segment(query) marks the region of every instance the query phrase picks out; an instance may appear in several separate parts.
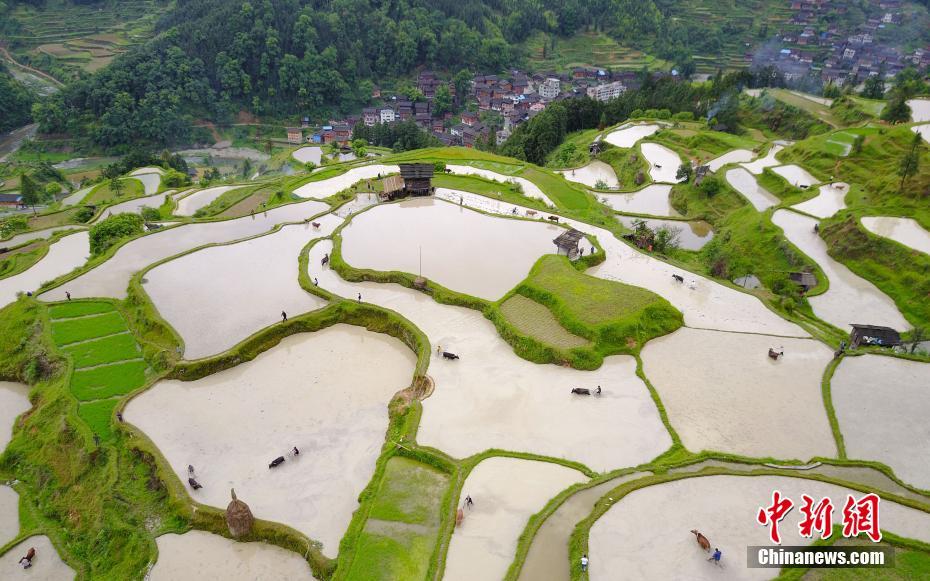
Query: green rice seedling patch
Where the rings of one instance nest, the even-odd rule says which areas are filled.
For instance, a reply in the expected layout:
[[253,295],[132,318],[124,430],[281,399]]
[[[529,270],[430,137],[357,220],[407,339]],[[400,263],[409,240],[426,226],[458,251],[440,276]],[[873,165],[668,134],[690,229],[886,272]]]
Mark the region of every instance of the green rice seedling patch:
[[87,401],[112,397],[126,394],[144,385],[145,381],[146,362],[140,359],[85,369],[75,370],[72,377],[71,388],[73,394],[79,401]]
[[62,346],[79,341],[115,334],[126,330],[126,325],[121,315],[114,311],[85,317],[62,320],[52,322],[52,337],[57,345]]
[[570,332],[563,327],[547,307],[519,294],[515,294],[501,304],[501,311],[505,318],[520,332],[536,339],[545,344],[564,350],[591,346],[589,341]]
[[54,305],[49,308],[50,317],[54,320],[59,319],[64,319],[108,312],[113,311],[113,307],[109,303],[97,302],[70,302],[61,304]]
[[78,415],[90,428],[94,433],[98,435],[104,440],[108,440],[112,438],[113,434],[112,417],[114,409],[119,402],[119,398],[111,398],[92,402],[80,403],[78,409]]
[[79,343],[63,348],[64,351],[70,354],[74,362],[75,368],[81,368],[139,358],[141,354],[132,334],[128,333],[113,335]]

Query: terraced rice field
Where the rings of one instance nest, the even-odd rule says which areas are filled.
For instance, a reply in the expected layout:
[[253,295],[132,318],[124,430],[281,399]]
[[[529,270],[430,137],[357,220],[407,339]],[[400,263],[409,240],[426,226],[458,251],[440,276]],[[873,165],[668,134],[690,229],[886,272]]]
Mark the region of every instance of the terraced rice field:
[[70,391],[79,402],[78,415],[102,439],[111,439],[113,432],[111,420],[112,412],[120,398],[145,384],[149,368],[142,357],[141,349],[126,325],[124,318],[111,303],[78,301],[52,305],[49,310],[52,338],[56,345],[71,357],[74,367],[70,382]]

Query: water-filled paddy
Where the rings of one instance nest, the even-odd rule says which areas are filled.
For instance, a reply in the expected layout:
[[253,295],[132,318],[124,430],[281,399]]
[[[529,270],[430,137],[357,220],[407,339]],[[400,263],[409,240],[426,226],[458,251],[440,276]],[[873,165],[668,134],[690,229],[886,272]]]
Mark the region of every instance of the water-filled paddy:
[[[323,543],[323,552],[332,557],[357,505],[357,497],[371,478],[388,423],[387,404],[396,392],[410,385],[415,363],[414,353],[393,337],[346,325],[337,325],[317,332],[293,335],[251,361],[193,382],[162,381],[129,403],[124,414],[127,421],[139,427],[157,445],[183,483],[187,481],[188,465],[193,465],[203,489],[190,492],[196,501],[225,509],[232,486],[256,517],[284,523]],[[271,471],[267,464],[281,455],[289,457],[285,463]],[[301,453],[297,457],[287,455],[295,445]]]
[[49,239],[55,232],[81,228],[80,226],[70,225],[65,225],[39,230],[25,232],[13,236],[5,240],[0,240],[0,247],[7,248],[13,248],[34,240],[45,239]]
[[799,166],[793,164],[775,167],[771,170],[781,176],[793,186],[801,188],[807,188],[819,182],[819,180]]
[[82,231],[70,235],[66,235],[50,246],[47,255],[30,268],[25,271],[11,277],[0,279],[0,308],[16,300],[16,292],[34,292],[43,283],[54,279],[71,271],[84,263],[90,255],[89,236],[88,231]]
[[156,193],[160,187],[161,181],[161,177],[160,173],[144,173],[132,172],[132,177],[142,183],[144,191],[144,195],[148,196]]
[[502,579],[516,553],[517,541],[530,516],[542,509],[550,498],[572,485],[587,480],[583,473],[552,463],[500,457],[485,459],[473,469],[464,483],[458,507],[462,506],[465,496],[470,496],[474,503],[473,508],[464,508],[464,521],[453,533],[447,557],[444,580]]
[[117,204],[109,207],[102,212],[99,217],[93,221],[98,222],[112,215],[123,213],[140,213],[143,207],[158,208],[164,204],[167,198],[174,191],[170,191],[162,193],[138,198]]
[[293,193],[298,196],[305,198],[324,199],[345,189],[362,180],[372,179],[399,172],[399,167],[395,165],[374,164],[353,168],[342,174],[334,177],[322,180],[309,182],[295,189]]
[[779,199],[764,188],[760,186],[754,176],[748,170],[741,168],[735,168],[726,172],[725,177],[729,184],[751,203],[758,211],[763,211],[768,208],[780,203]]
[[4,450],[11,440],[15,419],[31,407],[28,397],[29,389],[26,385],[12,382],[0,381],[0,454]]
[[448,165],[447,168],[451,173],[458,175],[472,175],[503,183],[510,182],[516,183],[520,185],[524,194],[528,197],[541,200],[549,206],[554,206],[551,201],[536,184],[525,178],[501,174],[490,170],[464,165]]
[[682,162],[677,153],[662,145],[654,143],[643,143],[640,147],[642,154],[650,164],[650,175],[654,182],[667,183],[677,183],[683,181],[684,178],[678,179],[676,175]]
[[584,166],[568,170],[559,171],[567,180],[583,184],[591,188],[608,189],[614,189],[619,188],[619,182],[615,172],[612,167],[608,164],[598,160],[595,160]]
[[[309,263],[311,278],[318,278],[321,287],[347,299],[361,293],[364,301],[390,308],[406,317],[426,333],[432,345],[460,355],[459,361],[447,361],[434,352],[429,372],[437,387],[426,401],[418,435],[419,443],[436,447],[460,459],[491,448],[519,450],[580,461],[598,471],[647,462],[672,444],[644,383],[635,375],[636,361],[630,356],[607,357],[599,370],[586,372],[550,365],[537,365],[518,357],[500,337],[492,323],[475,310],[439,304],[426,294],[393,284],[348,283],[330,269],[319,267],[322,256],[332,250],[328,240],[312,247]],[[602,384],[604,392],[600,398],[571,396],[571,387],[595,387]],[[592,433],[615,444],[608,446],[591,446]]]
[[322,151],[321,147],[313,146],[308,146],[306,147],[302,147],[292,152],[292,156],[298,161],[302,163],[312,162],[317,165],[320,165],[322,157]]
[[539,222],[508,220],[489,216],[439,200],[420,199],[379,206],[356,216],[342,232],[342,252],[345,260],[350,266],[385,271],[395,270],[415,274],[422,272],[423,276],[448,288],[490,300],[498,299],[524,279],[532,266],[541,255],[555,252],[553,241],[564,229]]
[[129,242],[118,249],[110,259],[79,277],[42,295],[45,301],[65,300],[65,292],[70,292],[74,298],[105,297],[124,298],[131,275],[151,264],[180,253],[207,244],[228,242],[266,232],[278,224],[301,221],[324,211],[329,207],[325,204],[313,201],[296,204],[290,204],[238,219],[204,223],[188,224],[159,231]]
[[229,245],[210,247],[162,264],[146,273],[144,287],[162,317],[178,331],[184,341],[184,356],[189,360],[221,353],[263,328],[280,321],[282,310],[292,317],[322,307],[324,300],[303,290],[298,283],[298,254],[311,239],[328,235],[342,220],[328,214],[316,221],[322,225],[316,229],[310,224],[289,225],[274,233]]
[[679,216],[678,212],[674,210],[670,202],[669,197],[673,186],[664,184],[652,184],[635,192],[610,194],[598,193],[597,197],[602,202],[619,212],[660,216]]
[[[642,352],[644,372],[658,392],[666,408],[670,421],[689,450],[713,450],[755,457],[773,457],[806,460],[815,456],[836,456],[836,448],[823,405],[821,381],[824,370],[832,357],[832,350],[817,341],[811,340],[682,328],[672,334],[647,343]],[[767,355],[770,348],[786,354],[775,362]]]
[[756,175],[761,174],[766,167],[772,167],[778,165],[780,162],[776,159],[776,155],[785,147],[777,144],[771,147],[765,156],[750,163],[744,163],[742,164],[747,170]]
[[655,133],[660,129],[660,125],[651,124],[646,125],[626,125],[609,133],[604,137],[604,141],[621,148],[632,148],[638,141]]
[[192,193],[178,200],[175,214],[182,216],[193,216],[198,210],[207,206],[225,193],[237,188],[237,186],[217,186]]
[[915,126],[910,129],[922,137],[924,141],[930,142],[930,124],[925,125]]
[[901,330],[909,329],[909,325],[898,310],[893,301],[870,282],[858,276],[828,255],[826,243],[813,231],[817,220],[786,210],[778,210],[773,214],[772,221],[782,229],[789,240],[819,265],[829,280],[829,288],[825,293],[808,298],[815,314],[822,319],[845,331],[849,329],[849,325],[856,323],[886,326]]
[[[713,230],[708,222],[698,221],[689,221],[644,219],[646,225],[653,229],[665,227],[678,232],[678,241],[680,248],[695,251],[699,250],[713,238]],[[634,221],[640,218],[625,216],[618,216],[617,219],[626,227],[632,229]]]
[[725,165],[735,163],[749,162],[756,156],[752,151],[744,149],[737,149],[728,152],[712,160],[707,164],[711,172],[716,172]]
[[[589,270],[588,274],[648,289],[665,298],[684,314],[685,324],[689,326],[740,332],[751,332],[798,337],[809,336],[800,327],[783,319],[764,306],[756,297],[735,290],[698,275],[684,271],[674,266],[637,251],[615,238],[612,233],[585,223],[563,218],[559,222],[596,237],[606,251],[605,262]],[[519,215],[525,214],[526,208],[465,192],[455,194],[455,199],[486,212],[510,215],[515,209]],[[675,282],[673,275],[682,275],[686,281],[683,285]]]
[[[746,546],[770,546],[769,529],[758,524],[755,517],[759,507],[771,503],[772,491],[777,490],[798,504],[803,493],[817,500],[829,495],[837,512],[842,511],[848,493],[860,498],[864,493],[823,482],[779,476],[731,476],[721,475],[685,479],[640,489],[629,494],[617,502],[591,528],[589,540],[590,576],[592,580],[616,579],[618,570],[630,579],[680,579],[716,581],[723,579],[768,579],[777,575],[778,569],[746,568]],[[884,500],[881,505],[882,530],[926,542],[930,539],[930,514]],[[796,508],[781,523],[782,544],[786,546],[806,545],[812,541],[798,535],[799,512]],[[722,569],[707,562],[709,555],[698,546],[690,529],[697,529],[722,551]],[[834,514],[834,523],[841,522],[841,516]]]
[[849,190],[849,185],[844,183],[833,183],[820,186],[818,196],[804,202],[791,206],[797,210],[821,218],[827,218],[832,216],[837,212],[846,207],[845,198]]
[[904,481],[923,490],[930,490],[930,427],[927,421],[930,411],[930,364],[877,355],[844,358],[831,379],[831,390],[834,407],[849,458],[879,461],[889,466]]
[[19,523],[19,497],[15,490],[8,486],[0,485],[0,547],[1,547],[13,540],[19,533],[20,528]]
[[[26,539],[11,549],[0,558],[0,569],[3,573],[4,580],[13,581],[25,580],[32,581],[70,581],[75,579],[75,572],[61,560],[55,548],[47,536],[34,536]],[[25,555],[29,548],[36,548],[36,554],[31,568],[24,570],[18,565],[18,561]]]
[[157,538],[158,558],[146,581],[173,581],[181,579],[196,579],[200,581],[254,581],[277,580],[282,581],[314,579],[308,563],[298,554],[273,545],[259,542],[237,542],[218,535],[196,530],[182,534],[165,534]]
[[863,217],[861,221],[863,226],[872,233],[891,239],[899,243],[924,253],[930,254],[930,233],[912,218],[886,217]]
[[930,99],[912,99],[907,101],[908,106],[911,108],[912,114],[912,121],[917,122],[925,122],[930,121]]

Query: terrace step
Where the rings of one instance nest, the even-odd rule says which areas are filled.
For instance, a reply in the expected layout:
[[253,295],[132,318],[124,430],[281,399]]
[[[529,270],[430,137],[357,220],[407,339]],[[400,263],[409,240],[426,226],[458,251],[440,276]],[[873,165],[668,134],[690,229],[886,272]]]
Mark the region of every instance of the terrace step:
[[88,366],[75,368],[76,371],[81,371],[123,364],[133,362],[144,361],[144,358],[140,357],[135,358],[127,359],[122,360]]
[[117,335],[130,334],[130,332],[127,328],[127,330],[100,336],[93,337],[86,339],[65,344],[58,345],[58,347],[64,348],[65,347],[71,347],[71,346],[83,344],[105,338],[112,337]]

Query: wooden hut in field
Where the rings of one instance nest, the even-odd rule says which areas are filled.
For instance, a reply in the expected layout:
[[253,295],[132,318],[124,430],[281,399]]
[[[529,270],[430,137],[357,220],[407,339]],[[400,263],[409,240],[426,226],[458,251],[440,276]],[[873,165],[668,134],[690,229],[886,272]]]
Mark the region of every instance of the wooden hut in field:
[[400,173],[404,183],[404,191],[405,195],[414,196],[429,196],[434,192],[431,182],[435,169],[432,163],[412,163],[410,164],[399,164]]
[[557,247],[557,254],[567,256],[570,260],[574,260],[579,257],[580,252],[579,247],[579,241],[585,234],[575,229],[568,229],[552,241]]
[[818,282],[816,277],[813,273],[807,272],[793,272],[789,274],[790,280],[802,288],[804,292],[808,292],[813,288],[817,286]]
[[901,339],[899,333],[890,327],[856,324],[851,324],[853,329],[850,336],[850,347],[855,348],[861,345],[870,346],[892,347],[901,344]]
[[248,505],[242,501],[238,499],[233,488],[231,494],[232,499],[227,508],[226,515],[227,524],[231,535],[235,538],[239,538],[250,533],[254,522],[254,518]]
[[404,195],[405,182],[402,176],[398,175],[385,177],[382,181],[382,190],[379,194],[379,196],[382,201],[389,201]]

